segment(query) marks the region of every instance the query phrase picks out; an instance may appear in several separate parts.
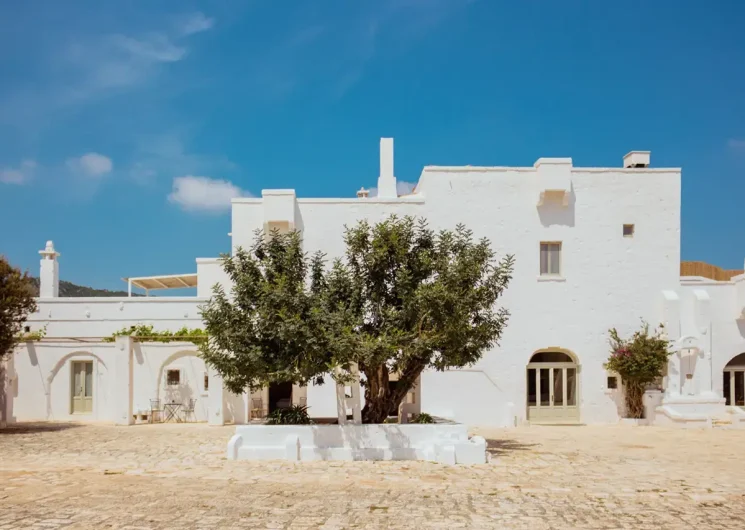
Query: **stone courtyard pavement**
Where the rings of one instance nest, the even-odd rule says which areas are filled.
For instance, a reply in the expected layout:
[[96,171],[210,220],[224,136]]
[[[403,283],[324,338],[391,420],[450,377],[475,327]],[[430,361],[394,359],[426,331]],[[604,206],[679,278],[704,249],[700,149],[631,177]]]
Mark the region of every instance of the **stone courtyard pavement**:
[[226,462],[223,454],[233,428],[201,425],[141,425],[128,427],[52,424],[26,424],[0,429],[0,528],[126,529],[300,528],[417,528],[592,529],[645,528],[745,529],[745,431],[688,431],[638,427],[542,427],[476,431],[490,440],[491,464],[476,466],[449,466],[418,462],[380,463],[365,462],[341,463]]

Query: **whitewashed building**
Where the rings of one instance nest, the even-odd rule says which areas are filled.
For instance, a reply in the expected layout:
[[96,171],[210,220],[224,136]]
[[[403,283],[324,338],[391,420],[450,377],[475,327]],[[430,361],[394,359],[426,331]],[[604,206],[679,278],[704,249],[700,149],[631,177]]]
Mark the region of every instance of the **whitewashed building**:
[[[616,327],[623,336],[633,333],[644,319],[653,325],[664,323],[677,352],[671,359],[664,395],[648,394],[652,422],[710,426],[714,420],[738,424],[737,406],[745,406],[745,273],[721,281],[680,275],[681,169],[649,167],[650,152],[631,151],[617,168],[576,168],[570,158],[539,158],[532,167],[425,166],[413,193],[398,197],[393,167],[393,139],[380,140],[381,170],[375,197],[362,190],[353,198],[302,199],[292,190],[263,190],[261,198],[241,198],[232,200],[232,248],[250,246],[255,229],[298,229],[308,251],[322,250],[331,258],[343,254],[343,227],[364,218],[374,222],[393,214],[423,216],[435,230],[465,223],[477,237],[488,237],[499,254],[516,255],[515,275],[501,303],[512,313],[501,343],[470,368],[443,372],[426,371],[411,398],[415,409],[474,425],[509,426],[526,423],[614,423],[622,416],[622,383],[602,367],[609,354],[608,328]],[[226,281],[216,257],[196,259],[196,273],[129,279],[129,284],[149,289],[196,286],[197,297],[58,298],[59,257],[50,241],[41,254],[41,291],[37,311],[28,322],[31,332],[46,327],[45,339],[20,345],[4,364],[1,414],[5,421],[48,420],[104,421],[128,424],[148,416],[153,399],[183,403],[196,398],[194,416],[198,421],[244,423],[254,414],[288,403],[306,403],[314,417],[336,417],[336,395],[333,385],[302,387],[282,386],[239,396],[226,392],[218,375],[206,369],[192,344],[139,342],[124,336],[109,344],[101,339],[126,326],[151,323],[158,331],[201,326],[198,306],[209,298],[213,284]]]

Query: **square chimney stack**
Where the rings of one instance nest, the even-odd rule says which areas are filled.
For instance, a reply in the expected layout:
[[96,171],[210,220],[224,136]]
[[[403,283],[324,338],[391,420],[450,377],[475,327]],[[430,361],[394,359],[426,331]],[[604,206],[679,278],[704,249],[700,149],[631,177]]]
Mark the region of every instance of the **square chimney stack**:
[[649,167],[650,161],[650,151],[631,151],[623,157],[623,168],[644,168]]
[[380,138],[380,175],[378,179],[377,194],[377,198],[397,198],[397,186],[396,179],[394,172],[393,138]]

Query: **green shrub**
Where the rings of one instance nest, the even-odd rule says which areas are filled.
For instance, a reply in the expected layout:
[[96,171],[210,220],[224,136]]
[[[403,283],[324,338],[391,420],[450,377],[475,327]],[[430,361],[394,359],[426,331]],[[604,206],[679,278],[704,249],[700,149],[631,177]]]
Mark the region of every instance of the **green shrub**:
[[435,423],[435,422],[432,416],[426,413],[421,413],[417,415],[412,419],[411,423],[420,424],[431,424]]
[[663,325],[651,334],[648,323],[643,322],[641,329],[635,332],[630,339],[622,339],[614,328],[609,331],[610,335],[611,354],[608,360],[604,365],[606,369],[616,373],[621,377],[625,394],[626,416],[630,418],[642,418],[644,410],[643,397],[646,385],[653,382],[664,375],[663,371],[670,355],[669,342],[664,335]]
[[305,425],[313,423],[307,411],[309,407],[305,406],[294,405],[288,408],[284,408],[276,409],[267,416],[266,424],[273,425]]

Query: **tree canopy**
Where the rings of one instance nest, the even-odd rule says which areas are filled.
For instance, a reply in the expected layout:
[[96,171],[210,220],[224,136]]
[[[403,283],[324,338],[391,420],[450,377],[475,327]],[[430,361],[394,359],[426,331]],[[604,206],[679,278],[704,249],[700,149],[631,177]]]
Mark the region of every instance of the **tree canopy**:
[[270,234],[257,233],[253,247],[249,250],[237,249],[233,256],[222,256],[222,265],[233,285],[228,293],[222,286],[217,286],[209,303],[202,307],[202,315],[209,340],[200,345],[201,357],[222,375],[227,388],[236,393],[277,382],[292,382],[303,384],[316,381],[329,371],[330,361],[326,316],[320,309],[319,299],[323,273],[323,256],[317,253],[310,259],[303,251],[299,232],[283,234],[275,231]]
[[20,339],[24,324],[29,314],[36,310],[36,305],[34,297],[34,283],[27,273],[22,273],[19,269],[12,266],[4,257],[0,255],[0,359],[11,351]]
[[507,323],[509,311],[495,305],[511,278],[514,260],[510,255],[497,262],[489,240],[474,241],[472,232],[460,224],[453,230],[433,231],[423,219],[393,216],[375,225],[362,221],[345,231],[346,254],[326,269],[323,254],[304,255],[300,233],[258,235],[251,251],[237,250],[233,257],[223,257],[223,265],[233,285],[231,294],[218,287],[202,313],[210,340],[201,346],[204,359],[222,374],[229,389],[236,392],[286,380],[298,383],[320,382],[321,376],[341,367],[341,379],[355,364],[362,375],[365,399],[363,422],[381,422],[398,411],[398,406],[426,367],[438,370],[468,366],[479,360],[485,352],[496,345]]
[[[364,377],[365,406],[362,412],[364,422],[380,422],[397,413],[399,405],[425,368],[440,370],[469,366],[497,343],[507,322],[509,311],[494,306],[511,278],[514,260],[509,254],[497,264],[488,239],[474,241],[472,232],[460,224],[453,230],[432,231],[424,219],[392,217],[374,226],[364,220],[345,232],[346,256],[335,262],[327,276],[324,293],[325,311],[334,316],[334,363],[343,367],[356,363]],[[392,373],[397,375],[397,382],[390,385]]]

